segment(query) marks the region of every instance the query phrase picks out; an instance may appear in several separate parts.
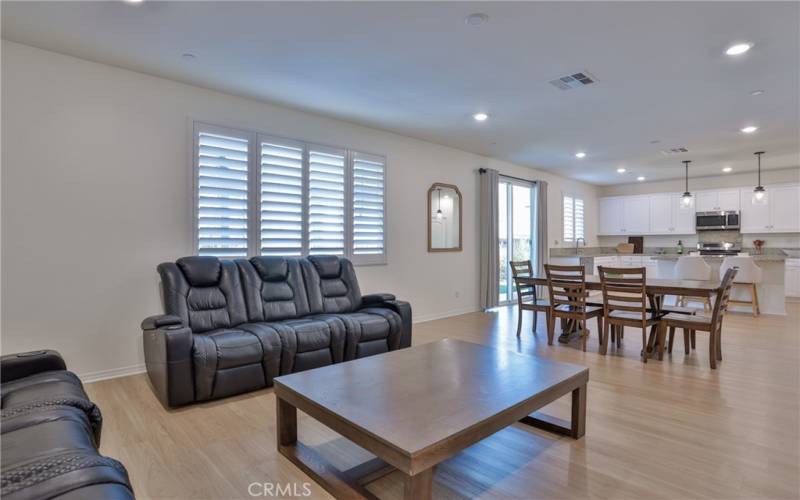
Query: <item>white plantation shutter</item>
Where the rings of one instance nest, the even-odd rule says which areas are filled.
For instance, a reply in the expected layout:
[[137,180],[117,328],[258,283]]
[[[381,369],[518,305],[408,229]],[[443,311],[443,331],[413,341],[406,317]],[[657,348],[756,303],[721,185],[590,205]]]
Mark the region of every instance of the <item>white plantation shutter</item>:
[[563,196],[563,241],[568,242],[573,241],[574,235],[574,223],[573,198],[568,196]]
[[248,176],[249,154],[249,134],[232,132],[216,133],[199,128],[196,138],[195,156],[197,192],[196,203],[197,247],[199,255],[226,257],[245,257],[248,253]]
[[346,256],[356,264],[382,264],[386,262],[386,161],[384,157],[275,137],[195,122],[193,158],[195,187],[194,216],[196,249],[198,254],[231,258],[257,255],[294,256],[329,254]]
[[310,146],[308,157],[308,251],[309,255],[322,254],[345,255],[345,166],[346,154],[345,150],[339,150]]
[[571,196],[563,195],[563,239],[566,243],[575,241],[579,238],[584,238],[584,203],[583,199],[575,198]]
[[264,255],[299,256],[303,253],[303,191],[304,186],[303,173],[303,146],[290,141],[260,137],[260,253]]
[[574,227],[575,241],[579,238],[584,238],[584,204],[583,200],[578,198],[574,198]]
[[352,212],[352,254],[355,261],[366,262],[385,255],[385,158],[355,152],[352,156],[352,191],[353,195]]

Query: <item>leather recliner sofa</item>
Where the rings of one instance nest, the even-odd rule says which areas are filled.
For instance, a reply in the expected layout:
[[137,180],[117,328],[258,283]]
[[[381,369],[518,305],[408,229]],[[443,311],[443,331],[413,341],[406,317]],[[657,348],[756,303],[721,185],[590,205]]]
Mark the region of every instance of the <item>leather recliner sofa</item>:
[[228,396],[271,386],[274,377],[407,347],[411,344],[411,306],[389,294],[362,295],[351,261],[334,256],[311,256],[307,258],[255,257],[248,260],[221,260],[214,257],[193,256],[158,265],[165,313],[147,318],[142,323],[145,360],[152,385],[161,403],[171,407]]
[[1,496],[8,500],[58,499],[62,500],[93,499],[126,500],[134,497],[125,467],[119,461],[98,454],[102,424],[102,417],[96,405],[89,400],[77,376],[67,370],[62,357],[56,351],[37,351],[3,356],[0,360],[0,396],[2,400],[2,419],[0,444],[2,485]]

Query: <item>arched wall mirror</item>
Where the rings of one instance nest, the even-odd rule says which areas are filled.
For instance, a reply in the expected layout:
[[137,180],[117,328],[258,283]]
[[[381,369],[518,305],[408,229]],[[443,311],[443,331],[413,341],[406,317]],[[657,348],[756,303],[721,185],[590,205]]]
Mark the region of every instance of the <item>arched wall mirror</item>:
[[428,252],[453,252],[462,250],[462,195],[457,186],[443,183],[434,183],[428,191]]

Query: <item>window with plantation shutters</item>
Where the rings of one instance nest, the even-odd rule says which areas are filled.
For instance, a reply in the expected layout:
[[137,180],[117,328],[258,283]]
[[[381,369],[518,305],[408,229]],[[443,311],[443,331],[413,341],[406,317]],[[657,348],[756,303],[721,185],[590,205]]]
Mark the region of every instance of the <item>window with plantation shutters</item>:
[[574,196],[563,195],[563,241],[568,242],[573,242],[580,238],[584,238],[584,203],[583,199],[572,197]]
[[345,255],[345,169],[346,151],[312,146],[309,150],[308,159],[308,255],[315,255],[324,254],[331,255]]
[[248,255],[248,194],[249,138],[247,134],[225,133],[216,133],[209,129],[199,129],[196,138],[196,172],[197,191],[196,202],[197,248],[198,254],[225,257],[243,257]]
[[352,255],[358,260],[364,261],[382,257],[385,252],[384,228],[385,224],[385,161],[382,157],[355,152],[352,161],[353,167],[352,174],[353,184],[352,191],[353,195],[352,216]]
[[196,251],[200,255],[234,258],[258,255],[281,256],[336,255],[347,257],[355,264],[382,264],[386,262],[386,184],[386,161],[384,157],[331,147],[195,122],[194,126],[195,232]]
[[283,140],[260,138],[260,254],[265,255],[290,256],[299,256],[303,254],[304,194],[304,149],[302,145]]

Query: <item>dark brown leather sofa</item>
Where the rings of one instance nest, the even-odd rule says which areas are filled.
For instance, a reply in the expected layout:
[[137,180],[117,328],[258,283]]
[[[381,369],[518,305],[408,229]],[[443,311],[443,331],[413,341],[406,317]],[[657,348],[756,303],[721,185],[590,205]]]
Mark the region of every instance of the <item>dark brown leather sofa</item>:
[[248,260],[221,260],[214,257],[192,256],[159,265],[165,314],[146,318],[142,324],[146,366],[154,390],[164,405],[173,407],[232,395],[271,386],[274,377],[407,347],[411,344],[411,306],[389,294],[362,295],[351,261],[334,256],[313,256],[301,259],[277,257],[255,257]]
[[134,498],[125,467],[118,461],[100,455],[98,451],[102,426],[102,418],[99,408],[89,400],[77,376],[67,370],[62,357],[56,351],[37,351],[3,356],[0,360],[0,396],[2,400],[2,418],[0,443],[2,487],[0,495],[5,500],[57,499],[61,500],[84,499],[124,500]]

